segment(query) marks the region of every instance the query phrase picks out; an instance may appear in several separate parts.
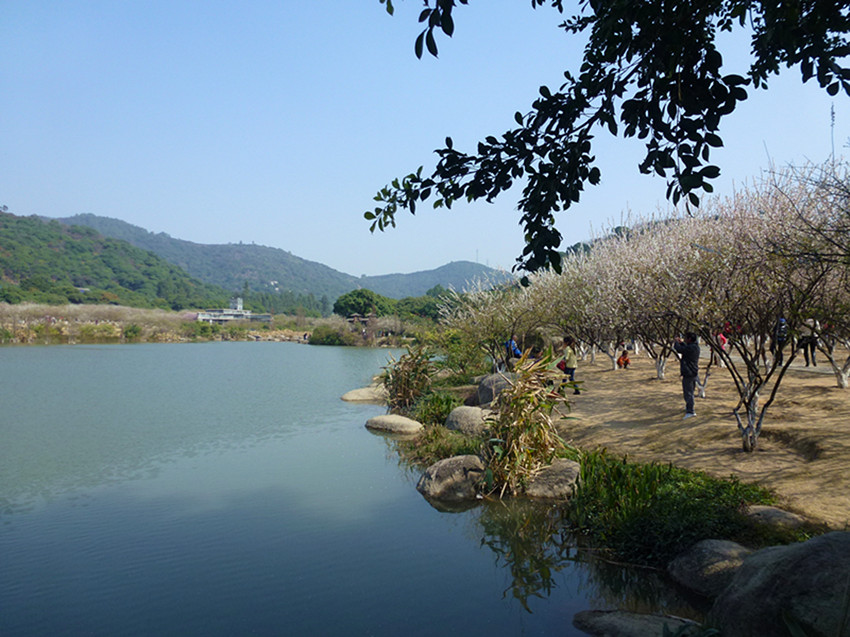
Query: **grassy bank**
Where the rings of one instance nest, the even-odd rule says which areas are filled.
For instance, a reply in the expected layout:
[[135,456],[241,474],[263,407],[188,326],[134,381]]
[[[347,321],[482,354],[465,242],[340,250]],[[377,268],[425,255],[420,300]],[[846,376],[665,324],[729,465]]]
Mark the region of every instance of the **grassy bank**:
[[380,347],[397,347],[415,338],[423,329],[420,325],[403,322],[394,317],[387,317],[362,325],[353,325],[339,316],[319,318],[296,315],[275,315],[271,322],[236,321],[221,325],[198,322],[194,311],[174,311],[101,304],[97,305],[78,304],[52,305],[25,303],[0,303],[0,344],[54,344],[225,341],[258,340],[307,342],[315,344]]
[[[649,566],[663,566],[680,553],[702,539],[730,539],[752,548],[802,541],[827,530],[811,523],[798,529],[765,527],[754,523],[744,512],[749,505],[775,503],[775,496],[770,490],[757,484],[744,483],[735,478],[719,479],[702,472],[683,469],[669,464],[638,463],[600,451],[585,451],[567,447],[560,455],[578,461],[582,469],[574,498],[562,503],[562,513],[571,529],[587,537],[591,544],[614,560]],[[488,461],[489,436],[473,437],[450,431],[439,425],[430,425],[419,437],[397,442],[397,449],[404,463],[421,469],[439,460],[456,455],[469,454],[481,455]]]
[[154,309],[144,309],[112,305],[70,305],[57,306],[25,303],[19,304],[0,303],[0,344],[75,344],[79,343],[182,342],[213,340],[256,340],[260,338],[275,338],[279,340],[296,340],[311,332],[312,326],[307,319],[296,317],[276,317],[272,324],[248,322],[221,326],[198,322],[194,312],[178,312]]
[[[466,454],[479,455],[487,468],[481,489],[484,494],[520,494],[538,470],[551,463],[554,457],[567,457],[580,463],[580,475],[575,493],[559,507],[572,530],[587,536],[591,543],[614,559],[649,566],[662,566],[683,551],[702,539],[729,539],[754,548],[803,540],[827,530],[814,524],[795,529],[767,528],[756,524],[745,514],[750,505],[776,503],[772,490],[731,477],[724,479],[665,463],[640,463],[599,450],[587,451],[565,444],[558,429],[553,405],[564,399],[545,361],[520,360],[510,385],[501,391],[496,413],[489,418],[487,433],[472,437],[444,428],[445,417],[460,400],[443,390],[436,391],[428,381],[433,363],[419,350],[412,350],[393,365],[384,376],[384,383],[394,400],[388,402],[396,410],[424,422],[425,432],[414,439],[396,443],[403,462],[421,469],[447,457]],[[401,395],[407,399],[398,405]]]

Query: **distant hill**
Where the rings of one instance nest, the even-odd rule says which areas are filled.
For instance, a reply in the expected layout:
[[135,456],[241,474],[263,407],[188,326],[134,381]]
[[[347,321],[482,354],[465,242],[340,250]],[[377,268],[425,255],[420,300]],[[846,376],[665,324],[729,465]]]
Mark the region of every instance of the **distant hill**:
[[415,297],[424,295],[427,291],[438,285],[448,288],[450,285],[458,290],[464,289],[468,283],[482,278],[494,282],[502,282],[508,278],[507,274],[467,261],[456,261],[432,270],[418,272],[407,274],[391,274],[357,278],[361,287],[366,288],[388,297],[397,299],[409,296]]
[[81,226],[68,227],[55,220],[47,222],[38,217],[21,217],[0,211],[0,301],[11,302],[30,301],[52,304],[75,303],[114,303],[137,307],[176,309],[223,305],[230,295],[225,289],[195,280],[178,267],[152,253],[117,239],[105,237],[93,229]]
[[454,262],[433,270],[413,273],[358,277],[340,272],[323,264],[303,259],[281,249],[247,244],[206,245],[173,238],[166,233],[154,233],[120,220],[88,214],[82,214],[57,220],[63,223],[91,227],[106,236],[126,241],[135,246],[153,252],[201,281],[224,288],[233,292],[241,291],[247,281],[251,290],[259,292],[277,292],[290,291],[297,294],[309,294],[316,298],[326,297],[332,302],[341,295],[355,289],[364,288],[394,299],[421,296],[436,285],[461,290],[472,280],[483,278],[496,282],[509,278],[505,273],[467,261]]

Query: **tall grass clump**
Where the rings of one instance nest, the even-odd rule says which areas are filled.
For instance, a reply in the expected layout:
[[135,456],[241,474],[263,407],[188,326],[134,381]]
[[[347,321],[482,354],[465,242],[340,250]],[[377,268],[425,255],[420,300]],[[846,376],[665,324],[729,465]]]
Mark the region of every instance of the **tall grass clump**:
[[527,351],[516,365],[514,374],[509,385],[499,395],[496,415],[489,422],[490,433],[488,466],[485,479],[493,490],[499,490],[501,495],[520,493],[535,474],[565,452],[566,445],[557,432],[552,414],[556,405],[565,402],[563,394],[562,373],[549,368],[551,357],[547,355],[537,359],[530,359]]
[[432,383],[432,376],[436,368],[430,351],[422,345],[413,345],[408,347],[407,352],[397,360],[391,357],[381,376],[381,382],[386,390],[388,397],[387,401],[389,410],[397,413],[407,411],[421,397],[429,391]]
[[576,492],[569,505],[568,518],[574,527],[591,536],[595,543],[608,549],[618,558],[639,564],[662,565],[698,541],[710,538],[734,538],[744,536],[751,526],[743,512],[747,504],[771,504],[774,498],[769,491],[757,485],[744,484],[733,477],[726,480],[713,478],[702,472],[693,472],[670,465],[633,463],[608,455],[604,450],[583,453],[580,460],[581,470]]

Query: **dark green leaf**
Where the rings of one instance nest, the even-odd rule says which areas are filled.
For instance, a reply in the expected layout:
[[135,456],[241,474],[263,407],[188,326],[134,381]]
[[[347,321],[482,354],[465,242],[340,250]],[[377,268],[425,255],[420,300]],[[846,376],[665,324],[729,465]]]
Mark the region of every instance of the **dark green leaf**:
[[711,133],[706,133],[705,138],[706,143],[710,146],[715,147],[722,147],[723,143],[722,139],[718,135]]
[[448,36],[452,37],[454,30],[454,23],[452,18],[450,14],[444,13],[442,17],[441,24],[442,29],[444,33]]
[[437,57],[438,51],[436,43],[433,35],[433,31],[429,29],[426,36],[426,45],[429,52],[432,56]]
[[700,171],[700,175],[705,178],[713,179],[718,177],[720,174],[720,168],[714,165],[710,165],[705,167]]

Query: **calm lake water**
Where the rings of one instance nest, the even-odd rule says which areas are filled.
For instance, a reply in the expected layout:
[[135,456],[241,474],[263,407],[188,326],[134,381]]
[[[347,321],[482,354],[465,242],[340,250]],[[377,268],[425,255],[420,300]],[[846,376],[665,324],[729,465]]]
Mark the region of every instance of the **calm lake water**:
[[464,512],[438,512],[414,490],[418,475],[400,467],[391,441],[364,429],[365,420],[384,411],[383,407],[344,403],[339,396],[364,384],[387,363],[387,350],[315,347],[284,343],[0,347],[0,636],[62,636],[407,635],[577,635],[571,620],[576,611],[594,608],[665,609],[682,615],[691,612],[665,584],[652,577],[588,562],[559,529],[554,509],[520,503],[486,503]]

